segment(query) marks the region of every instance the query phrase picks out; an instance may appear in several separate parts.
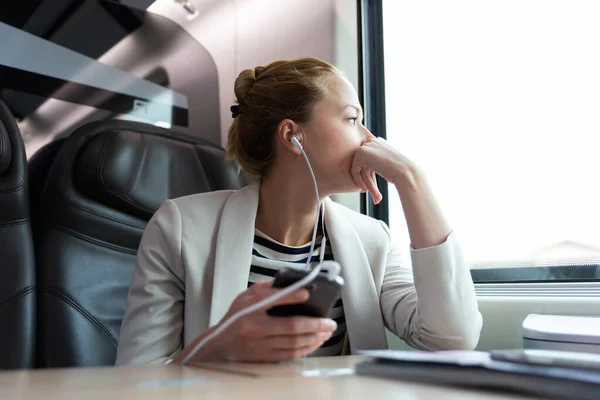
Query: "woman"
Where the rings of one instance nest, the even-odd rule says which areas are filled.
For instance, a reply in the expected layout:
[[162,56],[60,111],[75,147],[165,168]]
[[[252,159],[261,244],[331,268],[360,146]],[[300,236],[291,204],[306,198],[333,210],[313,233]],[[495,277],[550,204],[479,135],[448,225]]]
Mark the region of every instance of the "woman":
[[[290,139],[296,134],[312,165],[326,213],[319,235],[327,235],[326,258],[340,262],[345,283],[341,298],[327,318],[293,317],[270,317],[264,309],[242,317],[199,350],[191,360],[282,361],[310,355],[346,354],[350,350],[387,348],[384,326],[390,329],[410,345],[420,349],[473,349],[477,343],[482,323],[471,278],[457,242],[439,208],[422,172],[406,157],[362,126],[362,110],[355,90],[336,68],[313,57],[289,61],[280,61],[240,73],[234,85],[239,105],[232,107],[234,121],[229,131],[228,152],[246,172],[261,177],[241,190],[206,193],[166,201],[149,222],[142,239],[120,335],[117,364],[172,362],[179,363],[189,355],[192,348],[233,314],[276,292],[269,279],[280,266],[299,265],[307,259],[317,207],[312,178],[300,149]],[[328,195],[368,190],[376,203],[382,200],[374,179],[377,173],[398,189],[409,231],[411,248],[391,242],[387,225],[328,200]],[[276,304],[291,304],[306,301],[308,292],[300,290],[279,300]],[[312,259],[318,259],[317,247]]]

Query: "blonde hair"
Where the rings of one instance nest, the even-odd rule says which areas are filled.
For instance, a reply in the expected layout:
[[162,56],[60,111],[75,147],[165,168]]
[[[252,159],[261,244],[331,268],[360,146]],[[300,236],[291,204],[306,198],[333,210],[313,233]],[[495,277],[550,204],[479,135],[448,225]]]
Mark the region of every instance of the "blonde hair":
[[275,156],[276,133],[280,122],[286,118],[300,124],[310,122],[314,104],[323,99],[326,94],[325,86],[323,81],[327,76],[334,75],[342,76],[341,72],[329,63],[313,58],[299,58],[301,59],[276,61],[270,64],[242,71],[236,79],[234,89],[238,105],[233,115],[234,119],[228,133],[227,156],[235,160],[245,172],[253,175],[264,176],[271,166]]

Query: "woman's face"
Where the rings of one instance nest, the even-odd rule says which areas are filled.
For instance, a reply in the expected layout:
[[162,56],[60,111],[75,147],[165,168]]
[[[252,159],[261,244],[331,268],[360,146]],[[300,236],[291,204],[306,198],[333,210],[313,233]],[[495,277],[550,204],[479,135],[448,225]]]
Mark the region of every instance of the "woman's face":
[[303,145],[314,171],[321,192],[325,195],[348,192],[354,192],[360,190],[355,184],[350,171],[351,166],[354,155],[366,139],[373,136],[370,131],[362,125],[363,114],[355,89],[346,79],[338,76],[331,76],[325,79],[327,96],[322,100],[315,104],[312,119],[309,123],[301,125],[304,140]]

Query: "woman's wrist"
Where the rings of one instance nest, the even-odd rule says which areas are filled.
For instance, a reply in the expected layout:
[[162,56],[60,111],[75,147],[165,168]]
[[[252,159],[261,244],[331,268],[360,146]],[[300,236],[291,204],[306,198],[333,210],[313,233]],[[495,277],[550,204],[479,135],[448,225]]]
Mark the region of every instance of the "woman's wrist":
[[398,192],[403,208],[413,249],[419,249],[431,247],[443,243],[451,232],[448,223],[447,223],[423,172],[415,163],[405,164],[396,176],[394,183]]
[[423,182],[425,178],[421,170],[416,164],[404,162],[397,165],[395,172],[393,176],[393,180],[389,182],[394,184],[399,192],[406,190],[413,190],[419,187],[419,185]]

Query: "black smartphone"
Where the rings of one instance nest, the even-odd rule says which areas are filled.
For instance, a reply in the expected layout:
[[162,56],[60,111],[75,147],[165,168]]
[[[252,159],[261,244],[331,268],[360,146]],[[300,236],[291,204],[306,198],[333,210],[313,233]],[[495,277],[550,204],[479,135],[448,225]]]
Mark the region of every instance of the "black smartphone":
[[[321,271],[314,280],[305,286],[309,293],[309,297],[306,302],[297,304],[276,306],[266,311],[268,315],[281,317],[292,316],[305,316],[325,318],[333,307],[340,295],[344,282],[340,276],[330,279],[327,272]],[[277,271],[272,287],[279,288],[284,288],[293,284],[306,277],[311,272],[290,268],[283,268]]]

